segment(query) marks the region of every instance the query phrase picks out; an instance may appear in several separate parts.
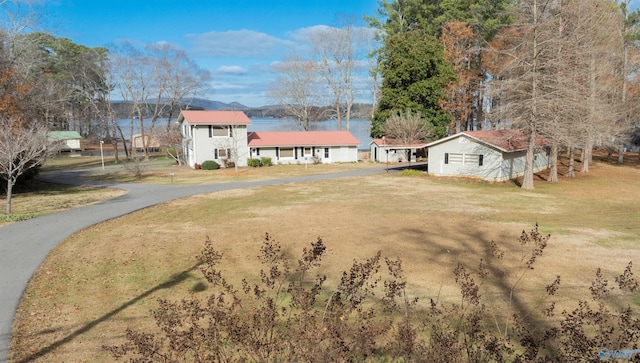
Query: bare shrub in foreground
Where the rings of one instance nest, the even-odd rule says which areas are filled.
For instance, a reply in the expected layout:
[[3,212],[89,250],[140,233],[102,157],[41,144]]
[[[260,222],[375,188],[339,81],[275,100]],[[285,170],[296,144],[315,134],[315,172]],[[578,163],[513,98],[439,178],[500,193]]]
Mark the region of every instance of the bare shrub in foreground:
[[[128,328],[124,345],[104,347],[117,359],[128,359],[132,362],[248,362],[294,361],[299,362],[392,361],[428,362],[542,362],[597,361],[604,355],[624,349],[637,349],[640,342],[640,321],[625,302],[625,294],[638,292],[639,284],[632,271],[630,263],[622,274],[614,278],[617,287],[611,287],[599,269],[591,287],[591,301],[579,301],[573,310],[564,310],[559,316],[554,312],[560,281],[558,275],[539,297],[520,292],[520,285],[542,255],[550,236],[539,233],[537,225],[530,232],[523,231],[519,241],[522,248],[518,257],[511,258],[493,241],[488,251],[490,257],[471,269],[460,262],[452,273],[461,292],[459,303],[442,302],[432,299],[429,308],[418,308],[417,299],[409,297],[401,261],[385,258],[386,272],[381,271],[381,252],[363,261],[356,261],[342,275],[335,289],[325,287],[326,276],[321,274],[321,263],[326,247],[321,238],[304,249],[295,263],[285,255],[280,245],[267,234],[261,246],[259,281],[253,283],[244,278],[239,290],[227,282],[218,266],[222,257],[208,238],[200,257],[200,268],[212,292],[204,299],[194,295],[179,302],[160,300],[158,309],[152,313],[160,332],[140,332]],[[502,300],[492,300],[484,290],[488,278],[504,287]],[[522,304],[525,299],[535,299],[533,305]],[[623,294],[611,294],[615,289]]]

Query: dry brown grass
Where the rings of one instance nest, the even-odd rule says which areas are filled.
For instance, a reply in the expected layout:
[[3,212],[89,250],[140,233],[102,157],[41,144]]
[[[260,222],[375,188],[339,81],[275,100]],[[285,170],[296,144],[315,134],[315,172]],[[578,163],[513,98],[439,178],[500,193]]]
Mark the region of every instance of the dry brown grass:
[[308,175],[334,173],[343,171],[373,168],[380,168],[379,164],[365,162],[355,163],[311,164],[279,165],[255,168],[251,167],[229,168],[223,168],[216,170],[195,170],[187,166],[163,166],[157,167],[151,164],[143,169],[142,178],[135,178],[132,172],[123,171],[100,173],[95,173],[86,177],[91,179],[115,183],[131,182],[136,183],[169,184],[177,184],[188,185],[210,183],[243,182],[303,176]]
[[[258,248],[265,232],[269,232],[293,256],[321,236],[328,248],[323,269],[329,277],[328,286],[332,286],[353,260],[369,257],[380,249],[385,256],[401,258],[410,283],[409,292],[425,303],[431,298],[451,301],[459,298],[451,272],[460,261],[473,270],[481,258],[488,260],[490,241],[497,241],[507,252],[505,270],[514,272],[519,251],[517,239],[522,229],[530,229],[537,221],[552,237],[544,256],[519,289],[525,293],[521,308],[533,308],[547,285],[558,275],[562,275],[561,306],[589,293],[588,285],[597,267],[603,267],[606,277],[621,272],[630,260],[640,261],[640,193],[640,170],[637,166],[623,167],[598,162],[589,174],[554,185],[538,182],[535,191],[522,191],[513,184],[492,184],[424,177],[404,177],[394,174],[308,183],[282,185],[201,195],[164,204],[98,225],[74,235],[55,249],[35,274],[24,295],[14,325],[10,360],[110,362],[111,358],[99,347],[123,342],[125,328],[154,329],[149,310],[156,308],[156,298],[178,299],[188,293],[207,295],[200,274],[192,269],[205,237],[209,236],[224,256],[224,266],[236,284],[241,277],[256,277]],[[487,285],[488,299],[503,307],[504,288],[514,282],[513,275],[496,274]]]
[[[22,191],[18,188],[12,198],[12,214],[8,216],[0,212],[0,226],[6,225],[14,221],[37,217],[43,215],[62,211],[78,207],[97,203],[114,198],[125,193],[123,190],[81,186],[59,185],[36,181],[29,186],[29,191]],[[4,203],[6,196],[4,195],[0,194],[0,198]]]

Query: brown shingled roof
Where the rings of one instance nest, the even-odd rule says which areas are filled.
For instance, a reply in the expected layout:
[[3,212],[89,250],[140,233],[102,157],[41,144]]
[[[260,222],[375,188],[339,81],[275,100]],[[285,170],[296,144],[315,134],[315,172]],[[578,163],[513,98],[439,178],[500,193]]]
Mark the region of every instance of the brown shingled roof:
[[375,143],[380,147],[386,147],[390,149],[397,148],[397,149],[416,148],[424,148],[428,143],[418,143],[406,144],[399,140],[392,139],[374,138],[369,144]]
[[[528,134],[523,130],[518,129],[514,130],[491,130],[467,131],[462,133],[508,152],[510,151],[523,150],[527,148],[528,140]],[[536,139],[536,146],[548,146],[548,141],[537,134]]]

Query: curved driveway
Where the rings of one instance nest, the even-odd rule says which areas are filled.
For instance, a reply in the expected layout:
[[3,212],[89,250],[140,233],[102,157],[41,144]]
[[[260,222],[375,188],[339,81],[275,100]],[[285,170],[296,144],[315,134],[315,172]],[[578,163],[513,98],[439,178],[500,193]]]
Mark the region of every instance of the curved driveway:
[[260,181],[199,185],[110,184],[83,181],[78,176],[87,171],[72,171],[45,173],[40,175],[40,179],[57,183],[102,186],[123,189],[127,194],[98,204],[77,208],[32,219],[0,227],[0,363],[4,363],[7,359],[13,318],[23,292],[29,280],[51,249],[74,233],[100,222],[114,218],[151,206],[164,202],[203,193],[242,188],[300,182],[369,175],[383,172],[385,168],[372,168],[345,172]]

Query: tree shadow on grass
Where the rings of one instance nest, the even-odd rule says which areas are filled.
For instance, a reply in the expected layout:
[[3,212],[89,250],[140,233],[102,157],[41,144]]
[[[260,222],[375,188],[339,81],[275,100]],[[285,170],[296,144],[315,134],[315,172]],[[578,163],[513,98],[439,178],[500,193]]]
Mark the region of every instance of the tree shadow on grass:
[[23,363],[30,362],[43,357],[64,345],[72,341],[76,338],[91,330],[101,323],[108,320],[122,311],[159,290],[170,289],[192,277],[192,272],[198,268],[203,263],[199,262],[188,269],[173,275],[164,282],[127,301],[117,308],[88,323],[84,325],[67,336],[54,342],[53,343],[26,357],[16,361],[18,363]]

